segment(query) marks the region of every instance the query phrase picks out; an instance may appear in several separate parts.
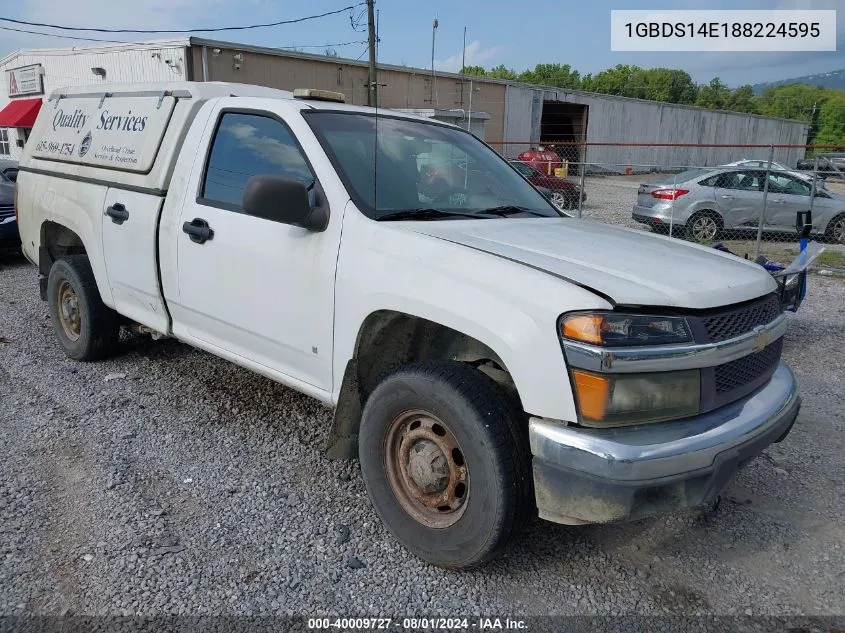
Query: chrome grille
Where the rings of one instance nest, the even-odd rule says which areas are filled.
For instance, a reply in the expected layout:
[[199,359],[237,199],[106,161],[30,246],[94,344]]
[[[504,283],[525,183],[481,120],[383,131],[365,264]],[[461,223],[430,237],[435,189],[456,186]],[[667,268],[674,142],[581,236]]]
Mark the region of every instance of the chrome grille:
[[702,322],[707,332],[710,342],[717,342],[736,337],[751,331],[756,327],[769,323],[775,319],[781,312],[779,299],[776,295],[769,295],[759,302],[719,314],[701,317]]
[[716,367],[715,372],[715,389],[718,394],[725,394],[739,389],[773,373],[781,357],[783,342],[781,337],[759,352],[755,353]]

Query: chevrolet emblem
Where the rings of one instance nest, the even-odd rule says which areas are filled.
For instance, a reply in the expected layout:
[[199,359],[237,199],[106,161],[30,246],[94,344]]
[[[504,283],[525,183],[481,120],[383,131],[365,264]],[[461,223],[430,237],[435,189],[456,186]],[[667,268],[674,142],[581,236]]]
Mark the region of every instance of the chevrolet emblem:
[[755,339],[755,352],[760,352],[769,345],[770,341],[770,333],[765,331],[758,334]]

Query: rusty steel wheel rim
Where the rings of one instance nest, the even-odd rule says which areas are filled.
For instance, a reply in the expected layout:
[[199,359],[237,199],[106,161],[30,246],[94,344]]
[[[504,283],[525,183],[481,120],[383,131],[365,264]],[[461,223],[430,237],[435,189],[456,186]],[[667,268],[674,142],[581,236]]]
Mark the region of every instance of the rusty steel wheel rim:
[[388,482],[397,500],[405,511],[419,523],[432,528],[446,528],[456,523],[464,515],[469,494],[469,475],[463,452],[448,426],[431,413],[421,410],[413,410],[402,413],[391,422],[385,441],[385,468]]
[[81,317],[79,309],[79,301],[71,283],[66,280],[62,280],[58,286],[57,291],[57,304],[59,321],[65,334],[70,341],[77,341],[81,335]]

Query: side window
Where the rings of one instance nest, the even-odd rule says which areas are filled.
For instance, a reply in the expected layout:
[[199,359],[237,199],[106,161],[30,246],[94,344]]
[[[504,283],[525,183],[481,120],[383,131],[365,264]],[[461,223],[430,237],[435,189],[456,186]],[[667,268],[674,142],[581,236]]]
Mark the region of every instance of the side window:
[[753,191],[761,191],[762,181],[760,172],[750,171],[733,171],[722,174],[718,178],[716,186],[721,188],[738,190]]
[[794,178],[785,174],[770,174],[769,179],[769,186],[771,190],[781,193],[806,196],[810,196],[811,187],[808,183]]
[[243,192],[249,179],[254,175],[273,174],[299,180],[309,186],[315,179],[292,134],[284,124],[268,116],[240,113],[225,113],[219,124],[213,140],[200,195],[202,201],[224,205],[233,210],[241,210]]
[[702,186],[711,187],[722,186],[720,183],[720,179],[723,178],[723,175],[715,175],[703,180],[697,183]]

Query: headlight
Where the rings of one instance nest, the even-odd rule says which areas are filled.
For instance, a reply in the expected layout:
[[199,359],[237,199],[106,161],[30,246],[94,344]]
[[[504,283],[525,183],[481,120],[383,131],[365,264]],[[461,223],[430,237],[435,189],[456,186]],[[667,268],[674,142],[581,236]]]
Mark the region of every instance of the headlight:
[[640,374],[600,375],[576,369],[571,372],[576,394],[581,423],[588,426],[616,426],[670,420],[696,415],[699,411],[700,393],[700,375],[698,370]]
[[693,338],[686,319],[679,317],[654,316],[597,312],[593,313],[577,313],[566,315],[560,319],[559,333],[565,339],[604,346],[631,346],[672,344],[693,342]]

